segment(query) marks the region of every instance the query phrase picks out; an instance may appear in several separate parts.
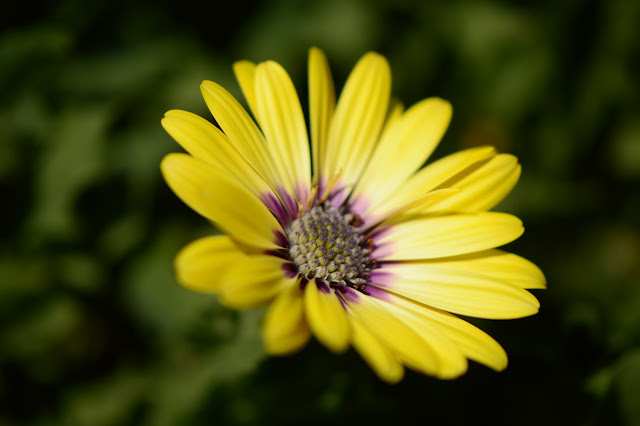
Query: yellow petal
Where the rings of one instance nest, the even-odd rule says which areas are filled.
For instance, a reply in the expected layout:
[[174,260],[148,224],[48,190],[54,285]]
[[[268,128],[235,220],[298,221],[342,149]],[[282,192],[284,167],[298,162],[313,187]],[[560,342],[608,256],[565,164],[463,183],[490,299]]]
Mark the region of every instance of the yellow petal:
[[[447,102],[438,98],[429,98],[414,105],[384,133],[355,190],[355,194],[370,198],[385,198],[393,192],[419,168],[433,151],[442,137],[450,121],[452,112],[451,105]],[[381,171],[394,171],[391,173],[385,173]]]
[[463,315],[491,319],[508,319],[524,317],[537,313],[540,304],[535,297],[527,291],[506,281],[483,275],[453,270],[442,270],[423,263],[390,265],[384,269],[393,275],[384,286],[386,290],[436,308]]
[[[351,296],[346,298],[349,310],[364,327],[377,338],[409,367],[430,375],[437,375],[440,367],[438,362],[438,358],[428,343],[423,339],[410,327],[394,315],[378,300],[358,293],[355,297]],[[352,294],[357,294],[354,290]]]
[[467,371],[468,365],[467,360],[457,345],[444,333],[428,319],[413,312],[400,305],[393,303],[392,298],[387,301],[379,301],[388,311],[412,328],[429,346],[437,358],[438,364],[438,369],[435,375],[440,378],[445,379],[451,379],[459,376]]
[[390,97],[391,77],[389,66],[385,58],[375,53],[368,53],[358,62],[348,79],[338,101],[327,141],[326,158],[322,159],[322,175],[328,179],[343,171],[341,176],[344,185],[349,186],[355,183],[360,175],[378,139],[387,111]]
[[214,222],[237,242],[243,245],[247,250],[256,251],[262,251],[266,249],[274,249],[278,247],[274,242],[274,231],[283,231],[275,218],[256,196],[234,178],[213,168],[209,164],[194,158],[189,155],[173,153],[168,155],[162,160],[161,169],[164,177],[169,186],[177,196],[198,213]]
[[411,201],[434,189],[438,188],[449,179],[476,165],[486,161],[496,155],[494,147],[484,146],[465,150],[452,154],[430,164],[408,179],[397,191],[385,198],[378,198],[370,210],[370,213],[376,215],[382,215],[387,211]]
[[444,186],[460,189],[459,193],[453,196],[435,203],[422,211],[455,211],[464,212],[485,211],[490,209],[500,202],[511,190],[517,182],[521,169],[516,157],[508,154],[499,154],[478,168],[467,174],[463,173],[462,176],[457,176],[449,182],[445,183]]
[[460,271],[485,275],[509,282],[520,287],[530,289],[541,289],[546,287],[546,279],[540,268],[530,261],[514,254],[495,249],[441,259],[430,260],[422,261],[427,265],[441,269],[452,269]]
[[442,198],[450,197],[460,191],[453,188],[443,188],[428,192],[417,198],[403,205],[396,206],[393,210],[389,210],[385,212],[384,216],[367,215],[365,222],[367,226],[371,226],[385,222],[388,224],[398,223],[403,221],[406,217],[407,212],[425,208]]
[[334,86],[327,58],[321,50],[316,48],[310,48],[309,55],[308,74],[310,129],[312,150],[313,168],[316,178],[320,169],[320,161],[325,155],[326,141],[335,108],[335,95]]
[[[291,181],[291,187],[296,189],[303,188],[308,191],[310,184],[310,161],[309,146],[305,121],[301,106],[294,86],[285,70],[278,63],[271,61],[259,64],[255,72],[255,87],[256,105],[261,127],[267,139],[269,148],[282,176],[287,175]],[[307,193],[297,193],[299,201],[306,201]]]
[[265,315],[262,326],[262,338],[267,352],[273,354],[288,354],[296,351],[303,347],[310,337],[310,330],[305,320],[302,293],[299,284],[296,282],[281,292],[269,307]]
[[258,120],[255,96],[255,77],[256,65],[250,61],[242,60],[244,61],[239,61],[233,64],[233,70],[246,100],[253,114]]
[[174,267],[178,282],[188,288],[196,291],[216,293],[223,284],[230,265],[247,257],[227,235],[217,235],[199,239],[190,243],[179,252],[174,261]]
[[226,136],[216,127],[206,120],[194,114],[185,111],[173,110],[167,112],[161,122],[166,131],[190,154],[235,177],[258,196],[271,191],[267,184],[249,164]]
[[232,264],[229,268],[224,285],[219,290],[219,298],[222,303],[233,308],[251,308],[263,305],[273,299],[286,288],[294,284],[294,279],[286,278],[282,266],[285,261],[276,257],[265,255],[246,256],[242,261]]
[[497,341],[481,330],[467,322],[449,313],[433,308],[422,305],[395,295],[390,295],[391,301],[398,306],[424,318],[425,321],[429,321],[432,326],[436,327],[453,342],[457,345],[464,355],[470,359],[483,364],[497,371],[502,371],[508,364],[507,354]]
[[424,217],[393,225],[387,233],[375,243],[380,246],[380,254],[386,260],[408,260],[429,259],[459,255],[492,248],[503,245],[512,241],[519,237],[523,231],[522,223],[517,217],[502,213],[486,212],[471,214],[461,214],[446,216]]
[[[255,123],[246,111],[232,95],[221,86],[211,81],[204,81],[201,85],[201,90],[206,103],[218,124],[241,154],[254,169],[274,188],[289,184],[289,179],[279,174],[268,150],[264,137]],[[292,188],[285,188],[291,192]]]
[[331,350],[337,353],[344,352],[349,346],[351,334],[351,327],[345,309],[333,291],[325,284],[321,284],[320,290],[314,279],[306,285],[304,292],[304,303],[307,320],[316,338]]
[[379,377],[382,380],[389,383],[397,383],[404,377],[404,369],[401,363],[393,354],[390,350],[386,347],[370,332],[357,320],[352,318],[351,322],[353,333],[353,345],[356,350]]

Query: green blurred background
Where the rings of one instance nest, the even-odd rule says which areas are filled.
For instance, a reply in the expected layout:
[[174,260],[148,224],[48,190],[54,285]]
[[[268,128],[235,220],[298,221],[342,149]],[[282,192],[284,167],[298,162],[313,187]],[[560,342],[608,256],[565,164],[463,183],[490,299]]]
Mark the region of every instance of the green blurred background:
[[[204,425],[397,424],[411,420],[417,424],[574,425],[640,425],[640,2],[629,0],[595,1],[348,1],[340,0],[197,3],[64,0],[4,3],[0,17],[0,184],[2,189],[0,263],[0,425]],[[169,192],[158,171],[161,157],[180,148],[163,132],[159,121],[166,109],[181,108],[209,117],[198,84],[210,78],[240,96],[230,68],[235,59],[276,60],[285,66],[306,100],[306,54],[312,44],[326,50],[339,88],[361,54],[374,49],[389,58],[394,77],[393,93],[408,105],[433,94],[452,101],[454,120],[435,158],[471,145],[492,144],[519,157],[524,171],[516,190],[497,209],[520,215],[528,231],[508,249],[534,260],[547,273],[548,290],[535,292],[542,304],[540,315],[517,321],[474,321],[505,345],[511,365],[500,375],[474,363],[465,377],[447,383],[409,372],[401,385],[383,385],[353,351],[337,357],[314,342],[297,355],[281,358],[265,357],[258,334],[262,310],[236,313],[220,306],[215,299],[186,291],[176,284],[170,263],[185,243],[215,231]]]

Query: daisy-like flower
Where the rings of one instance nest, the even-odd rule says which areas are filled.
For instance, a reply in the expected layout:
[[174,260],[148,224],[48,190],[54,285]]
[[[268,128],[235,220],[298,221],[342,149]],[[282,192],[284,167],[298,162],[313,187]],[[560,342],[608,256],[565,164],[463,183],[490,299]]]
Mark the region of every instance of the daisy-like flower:
[[496,153],[492,147],[471,148],[446,157],[420,169],[445,132],[453,112],[448,101],[430,97],[405,110],[390,100],[391,77],[388,62],[377,53],[367,53],[354,67],[337,102],[326,56],[314,47],[309,53],[309,132],[296,90],[284,68],[271,60],[257,65],[243,60],[233,67],[255,121],[231,94],[214,82],[206,81],[200,85],[204,99],[220,128],[189,112],[173,110],[166,113],[161,125],[188,153],[171,153],[160,164],[165,180],[180,199],[227,234],[202,238],[186,246],[175,258],[176,279],[188,289],[217,294],[222,304],[239,309],[269,304],[263,321],[262,338],[268,353],[285,354],[301,349],[312,335],[333,352],[340,353],[353,346],[381,379],[395,383],[403,377],[405,367],[440,378],[454,378],[466,372],[469,358],[498,371],[506,368],[507,356],[502,347],[487,334],[456,315],[493,319],[512,319],[536,314],[540,304],[527,288],[545,288],[544,275],[531,261],[495,248],[519,238],[523,231],[521,221],[512,215],[487,211],[505,197],[519,178],[520,167],[515,156]]

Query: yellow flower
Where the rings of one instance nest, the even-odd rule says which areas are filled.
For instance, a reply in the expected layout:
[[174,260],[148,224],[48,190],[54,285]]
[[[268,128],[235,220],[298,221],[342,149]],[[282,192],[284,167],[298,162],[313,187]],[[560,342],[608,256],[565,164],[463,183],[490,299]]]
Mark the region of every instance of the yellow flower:
[[447,129],[452,113],[450,103],[438,98],[428,98],[407,109],[390,103],[391,74],[387,61],[377,53],[368,53],[356,64],[337,102],[326,56],[313,47],[309,55],[309,133],[295,88],[285,70],[272,60],[256,65],[246,61],[237,62],[233,68],[255,120],[224,88],[208,80],[200,85],[205,100],[220,128],[189,112],[173,110],[166,113],[161,125],[190,154],[174,153],[165,156],[160,167],[169,187],[189,206],[227,233],[195,240],[179,253],[174,263],[178,281],[188,289],[217,294],[222,303],[233,308],[249,308],[270,303],[263,320],[262,337],[268,353],[289,354],[304,346],[311,334],[337,354],[353,346],[381,379],[391,383],[401,380],[405,367],[440,378],[454,378],[466,372],[469,358],[498,371],[506,368],[507,354],[492,337],[453,314],[490,319],[519,318],[537,313],[539,301],[525,289],[546,287],[543,274],[534,264],[516,255],[494,249],[519,237],[524,231],[520,220],[510,214],[487,212],[510,192],[521,172],[516,157],[496,153],[492,147],[471,148],[454,154],[421,168]]

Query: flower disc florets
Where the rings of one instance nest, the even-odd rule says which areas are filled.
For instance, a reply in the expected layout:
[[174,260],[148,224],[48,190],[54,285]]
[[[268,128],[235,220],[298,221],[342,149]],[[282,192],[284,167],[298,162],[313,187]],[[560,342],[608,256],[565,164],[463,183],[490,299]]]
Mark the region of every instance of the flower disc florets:
[[344,214],[334,207],[330,206],[316,206],[306,212],[299,218],[293,221],[287,232],[290,258],[297,267],[300,275],[309,279],[314,278],[321,279],[331,284],[339,284],[346,285],[363,291],[370,271],[369,264],[370,243],[366,241],[356,225],[358,219],[349,213]]

